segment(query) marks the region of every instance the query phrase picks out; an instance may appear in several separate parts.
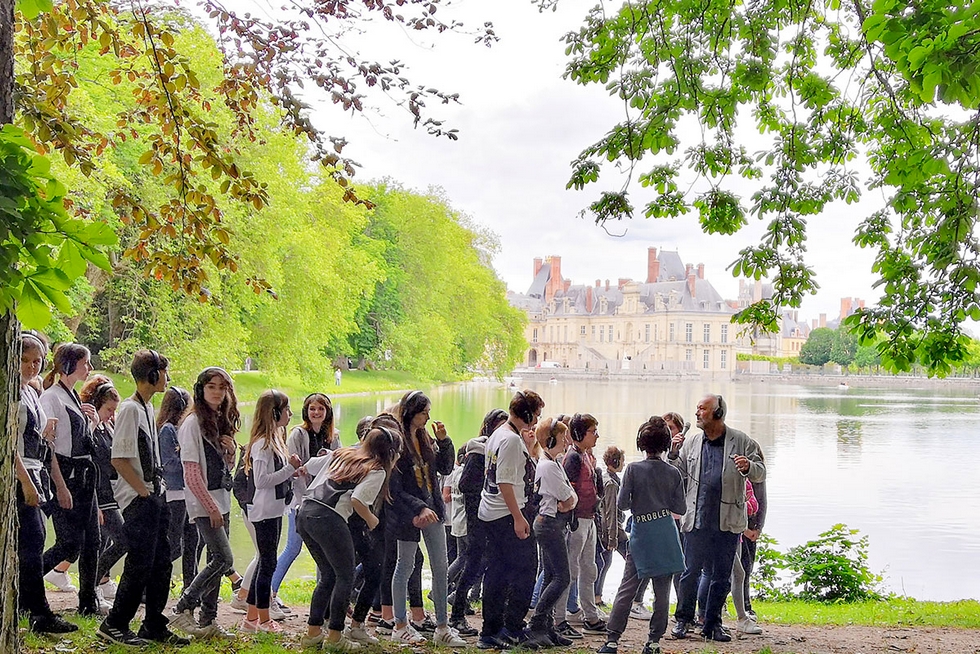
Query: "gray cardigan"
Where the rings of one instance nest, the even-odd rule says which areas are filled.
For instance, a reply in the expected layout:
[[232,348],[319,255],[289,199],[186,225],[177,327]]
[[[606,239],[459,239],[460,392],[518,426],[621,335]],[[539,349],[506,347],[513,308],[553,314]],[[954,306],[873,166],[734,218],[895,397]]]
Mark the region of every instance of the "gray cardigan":
[[[724,465],[722,475],[722,491],[720,517],[720,530],[739,534],[747,529],[748,523],[746,508],[745,477],[754,483],[765,481],[766,471],[762,450],[756,442],[741,431],[726,426],[724,450]],[[670,458],[670,463],[676,467],[681,474],[685,486],[686,512],[681,520],[681,532],[690,532],[694,528],[701,468],[702,443],[705,437],[702,431],[686,439],[676,457]],[[743,476],[738,470],[731,458],[732,454],[744,456],[750,460],[749,472]]]

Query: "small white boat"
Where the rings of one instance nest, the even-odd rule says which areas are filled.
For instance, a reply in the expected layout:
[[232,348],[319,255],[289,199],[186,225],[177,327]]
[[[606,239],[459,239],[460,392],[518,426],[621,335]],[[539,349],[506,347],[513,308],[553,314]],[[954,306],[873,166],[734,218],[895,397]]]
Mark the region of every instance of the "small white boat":
[[553,384],[557,384],[558,382],[557,378],[556,377],[552,377],[549,379],[549,383]]
[[841,382],[838,386],[839,390],[847,390],[849,389],[849,385],[845,382]]

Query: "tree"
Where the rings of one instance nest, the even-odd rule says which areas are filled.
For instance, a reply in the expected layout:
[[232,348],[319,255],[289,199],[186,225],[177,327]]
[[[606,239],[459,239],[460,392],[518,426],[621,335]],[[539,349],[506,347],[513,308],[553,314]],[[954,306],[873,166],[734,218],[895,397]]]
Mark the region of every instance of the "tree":
[[[581,84],[600,84],[623,102],[625,118],[574,160],[568,186],[579,189],[598,181],[607,161],[626,171],[625,178],[587,208],[598,224],[629,218],[638,210],[648,217],[671,218],[695,211],[705,234],[732,234],[747,224],[750,215],[768,223],[760,244],[743,249],[730,267],[736,276],[773,277],[774,296],[740,311],[734,319],[776,331],[781,307],[798,307],[804,296],[817,290],[815,274],[805,260],[807,229],[838,202],[853,203],[869,190],[885,198],[885,206],[867,216],[854,234],[855,243],[878,252],[872,269],[884,294],[877,307],[862,309],[844,321],[864,344],[877,342],[883,366],[905,371],[918,361],[932,374],[943,375],[966,355],[967,339],[960,326],[966,318],[980,319],[980,239],[976,230],[980,179],[980,69],[975,62],[980,43],[980,14],[973,5],[930,0],[909,3],[896,0],[760,0],[751,2],[643,0],[593,8],[580,30],[565,37],[570,58],[565,75]],[[653,197],[638,209],[633,203],[634,181]],[[535,0],[544,9],[559,0]]]
[[857,337],[842,326],[835,330],[833,343],[831,349],[830,356],[830,360],[837,364],[845,367],[850,365],[854,361],[858,347]]
[[836,338],[836,331],[829,328],[823,327],[812,330],[807,340],[800,349],[799,359],[801,363],[808,365],[822,366],[831,360],[831,354]]

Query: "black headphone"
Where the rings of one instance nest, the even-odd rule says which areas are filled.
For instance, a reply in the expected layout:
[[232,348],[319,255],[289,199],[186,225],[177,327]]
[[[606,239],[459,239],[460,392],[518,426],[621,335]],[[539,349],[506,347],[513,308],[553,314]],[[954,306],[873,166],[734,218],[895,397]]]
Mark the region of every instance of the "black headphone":
[[164,369],[160,356],[156,351],[151,349],[149,351],[153,359],[153,369],[148,374],[147,378],[150,384],[154,385],[158,384],[160,371]]
[[219,375],[224,379],[230,379],[230,375],[222,367],[213,366],[205,369],[200,373],[193,387],[195,397],[203,397],[203,389],[205,384],[213,377]]
[[102,396],[112,389],[114,389],[114,385],[110,380],[99,385],[95,390],[92,397],[92,404],[98,409],[100,409],[104,403]]
[[521,398],[523,405],[523,414],[517,414],[526,424],[531,425],[534,421],[534,417],[529,400],[523,391],[519,390],[515,394]]
[[288,403],[288,398],[277,390],[271,389],[270,391],[273,402],[273,409],[272,409],[274,421],[278,423],[282,416],[283,410]]
[[22,339],[30,340],[37,344],[41,352],[42,363],[47,355],[47,347],[40,337],[31,331],[25,331],[21,333]]
[[580,442],[584,440],[585,432],[584,430],[581,435],[577,434],[578,429],[577,431],[576,427],[578,423],[583,421],[583,417],[581,413],[577,413],[572,416],[570,423],[570,428],[571,438],[576,442]]
[[172,385],[171,389],[174,393],[179,403],[178,413],[182,415],[187,408],[189,403],[185,400],[184,394],[187,392],[180,388]]
[[727,411],[727,407],[725,403],[724,398],[720,395],[715,395],[717,402],[717,406],[712,415],[714,420],[719,420],[723,419],[726,415]]
[[557,426],[562,423],[555,417],[553,421],[549,431],[549,435],[546,444],[546,449],[551,449],[555,447],[557,443],[557,435],[555,434]]

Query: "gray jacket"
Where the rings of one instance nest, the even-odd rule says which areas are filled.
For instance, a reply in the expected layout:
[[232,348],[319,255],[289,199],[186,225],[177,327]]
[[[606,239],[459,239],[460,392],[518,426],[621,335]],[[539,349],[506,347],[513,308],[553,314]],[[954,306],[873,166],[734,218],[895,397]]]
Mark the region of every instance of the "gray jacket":
[[[765,481],[766,471],[762,451],[758,443],[739,430],[726,426],[724,450],[724,465],[722,475],[722,491],[720,517],[720,531],[742,533],[748,526],[746,506],[745,477],[754,483]],[[703,431],[687,438],[676,456],[667,458],[680,472],[685,486],[685,495],[687,510],[681,520],[681,532],[690,532],[694,528],[701,468],[701,456],[704,437]],[[747,475],[741,475],[731,458],[732,454],[744,456],[751,461]]]

